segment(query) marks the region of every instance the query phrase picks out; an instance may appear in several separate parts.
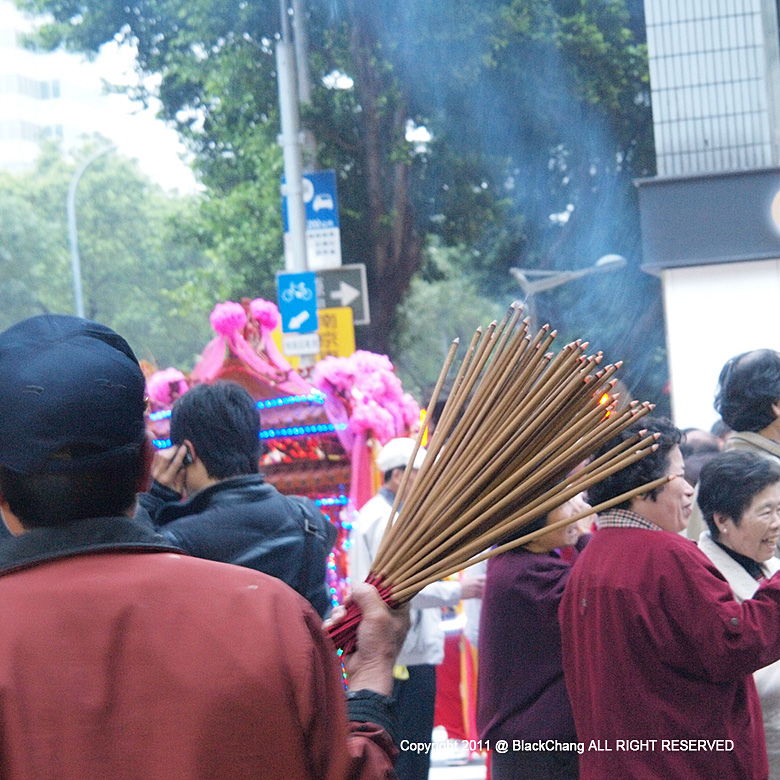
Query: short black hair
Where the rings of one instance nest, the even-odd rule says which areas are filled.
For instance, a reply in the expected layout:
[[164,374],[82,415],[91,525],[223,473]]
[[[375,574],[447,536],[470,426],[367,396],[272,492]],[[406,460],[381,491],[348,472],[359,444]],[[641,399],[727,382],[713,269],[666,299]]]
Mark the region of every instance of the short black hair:
[[259,410],[252,396],[240,385],[234,382],[219,381],[212,384],[197,385],[178,399],[172,409],[170,429],[171,440],[174,445],[179,445],[186,439],[191,441],[209,476],[215,479],[220,479],[257,473],[262,450],[259,437],[261,426]]
[[118,456],[109,464],[82,471],[51,473],[44,472],[27,475],[18,473],[0,466],[0,492],[25,529],[62,526],[83,519],[121,516],[134,505],[144,463],[141,444],[136,450],[130,450]]
[[683,456],[686,460],[688,456],[706,453],[718,453],[721,449],[721,442],[715,434],[709,431],[694,427],[683,429],[683,438],[680,444],[680,449]]
[[[613,474],[588,489],[588,502],[592,507],[669,474],[669,454],[682,441],[682,432],[667,418],[646,416],[626,429],[606,444],[594,456],[601,456],[620,443],[625,441],[645,429],[648,435],[655,433],[659,434],[657,441],[657,449],[641,459]],[[648,492],[647,496],[654,500],[663,486]],[[631,501],[620,503],[617,508],[629,508]]]
[[710,431],[720,439],[726,438],[733,430],[720,418],[711,425]]
[[699,479],[699,490],[697,502],[713,539],[719,539],[719,530],[714,520],[715,513],[721,513],[731,518],[734,524],[738,526],[744,513],[756,495],[769,486],[780,481],[780,464],[775,460],[747,450],[731,450],[717,455],[702,467]]
[[728,360],[721,370],[714,402],[714,406],[728,427],[737,432],[759,432],[777,419],[771,405],[780,399],[780,353],[770,349],[760,349],[738,355]]

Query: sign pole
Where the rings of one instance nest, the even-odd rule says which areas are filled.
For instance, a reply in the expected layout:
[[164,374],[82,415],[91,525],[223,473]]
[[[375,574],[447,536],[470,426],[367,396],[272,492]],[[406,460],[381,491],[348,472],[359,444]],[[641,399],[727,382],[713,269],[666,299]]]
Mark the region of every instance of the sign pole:
[[303,170],[295,70],[295,60],[293,48],[289,40],[289,24],[286,1],[281,0],[282,26],[282,39],[276,42],[276,57],[281,126],[279,142],[282,147],[291,253],[285,255],[285,267],[288,272],[305,272],[308,268],[306,252],[306,217],[303,192]]

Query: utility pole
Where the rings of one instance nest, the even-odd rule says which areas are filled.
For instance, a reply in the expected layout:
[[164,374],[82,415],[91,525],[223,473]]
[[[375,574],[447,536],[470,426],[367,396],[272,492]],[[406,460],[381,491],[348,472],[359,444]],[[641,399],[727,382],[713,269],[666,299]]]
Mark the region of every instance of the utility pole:
[[276,60],[280,110],[281,130],[279,141],[282,147],[290,244],[290,255],[285,257],[286,271],[291,272],[305,272],[308,268],[306,252],[306,217],[303,192],[303,170],[294,51],[291,41],[287,0],[280,0],[281,28],[281,37],[276,44]]
[[[304,0],[291,0],[292,10],[293,35],[298,89],[298,101],[300,106],[308,106],[311,101],[311,78],[308,57],[309,44],[307,24],[304,8]],[[316,169],[316,142],[313,132],[304,126],[301,130],[301,140],[304,170],[311,171]]]

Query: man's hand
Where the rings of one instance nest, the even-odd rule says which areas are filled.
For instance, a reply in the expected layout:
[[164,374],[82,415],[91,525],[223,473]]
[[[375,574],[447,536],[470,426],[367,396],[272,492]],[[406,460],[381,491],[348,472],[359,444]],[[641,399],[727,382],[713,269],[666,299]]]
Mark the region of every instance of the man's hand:
[[486,579],[486,575],[479,575],[477,576],[465,578],[460,581],[462,594],[461,597],[463,600],[479,598],[483,597]]
[[[387,696],[392,695],[393,681],[392,673],[396,658],[401,648],[410,624],[408,607],[392,610],[384,603],[374,587],[365,583],[356,586],[345,601],[345,605],[354,600],[361,609],[362,618],[357,631],[357,650],[344,658],[343,662],[348,678],[348,685],[351,690],[368,689]],[[325,625],[326,628],[343,620],[346,611],[345,607],[337,607]]]
[[183,493],[184,485],[184,477],[183,464],[187,451],[186,446],[180,445],[156,451],[152,466],[152,476],[155,481],[179,493]]

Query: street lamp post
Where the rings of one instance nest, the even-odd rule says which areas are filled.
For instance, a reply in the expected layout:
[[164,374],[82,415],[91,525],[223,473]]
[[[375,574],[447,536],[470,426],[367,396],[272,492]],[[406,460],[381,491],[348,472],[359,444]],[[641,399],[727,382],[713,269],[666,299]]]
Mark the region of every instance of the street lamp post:
[[525,295],[524,305],[528,314],[531,330],[536,328],[536,316],[534,294],[552,289],[574,280],[593,274],[613,271],[625,266],[626,260],[623,256],[615,254],[608,254],[599,258],[594,265],[575,270],[552,271],[532,269],[510,268],[509,272],[518,283]]
[[79,254],[76,215],[75,208],[77,187],[82,176],[88,167],[99,158],[117,148],[115,144],[111,144],[96,151],[79,165],[72,178],[68,190],[66,202],[67,222],[72,268],[74,296],[74,306],[76,315],[83,318],[84,311],[80,259]]

